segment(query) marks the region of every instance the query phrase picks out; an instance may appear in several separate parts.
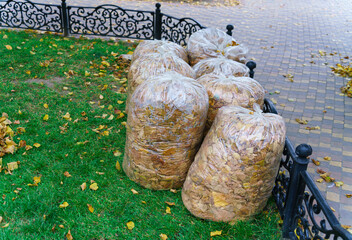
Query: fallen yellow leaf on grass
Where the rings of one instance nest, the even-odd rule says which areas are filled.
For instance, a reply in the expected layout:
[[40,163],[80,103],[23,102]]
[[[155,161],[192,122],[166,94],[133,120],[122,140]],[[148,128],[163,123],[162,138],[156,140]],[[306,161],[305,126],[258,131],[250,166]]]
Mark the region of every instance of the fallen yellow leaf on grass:
[[42,144],[36,143],[33,144],[34,147],[39,148],[41,145]]
[[9,225],[9,223],[7,223],[3,225],[2,228],[7,228]]
[[41,176],[37,176],[39,177],[36,176],[34,178],[33,176],[34,183],[37,184],[41,182]]
[[87,71],[85,71],[85,75],[86,77],[90,76],[90,73]]
[[109,118],[107,119],[109,120],[113,120],[114,116],[114,115],[111,114]]
[[70,230],[69,230],[66,236],[67,240],[73,240],[73,238],[71,234]]
[[122,170],[121,169],[121,167],[119,161],[116,161],[116,165],[115,166],[118,171]]
[[70,113],[67,112],[63,117],[65,120],[71,121],[73,119],[70,117]]
[[58,206],[61,208],[65,208],[69,206],[70,205],[66,202],[63,203]]
[[93,183],[90,185],[90,189],[95,191],[99,188],[97,184],[98,183]]
[[169,237],[165,234],[160,233],[162,234],[159,235],[161,240],[167,240],[168,238]]
[[85,182],[81,185],[80,186],[82,191],[84,191],[85,190],[87,186],[86,182]]
[[30,76],[31,72],[30,70],[26,70],[25,72],[28,76],[29,74]]
[[94,211],[94,207],[93,209],[92,205],[88,204],[87,203],[88,209],[92,214]]
[[6,49],[8,50],[12,50],[12,47],[9,45],[5,45]]
[[137,191],[133,189],[131,189],[132,193],[134,194],[138,194],[138,191]]
[[72,177],[67,170],[66,172],[65,170],[64,175],[64,176],[68,177]]
[[46,110],[48,107],[49,107],[47,103],[46,103],[43,105]]
[[49,115],[47,113],[43,118],[44,121],[48,121],[49,117]]
[[16,162],[9,162],[11,163],[7,163],[7,166],[9,171],[14,171],[12,170],[18,169],[18,163]]
[[214,231],[210,233],[210,236],[214,237],[212,236],[218,236],[222,234],[222,230],[218,231]]
[[115,150],[113,153],[115,157],[121,156],[122,154],[119,150]]
[[171,210],[170,207],[166,207],[166,210],[165,211],[167,214],[171,214]]
[[135,227],[135,226],[134,222],[131,221],[126,224],[128,229],[131,230]]
[[2,222],[3,218],[4,217],[0,216],[0,224]]
[[118,100],[117,103],[119,104],[123,104],[123,101]]
[[166,204],[170,206],[174,206],[176,204],[172,202],[165,201]]

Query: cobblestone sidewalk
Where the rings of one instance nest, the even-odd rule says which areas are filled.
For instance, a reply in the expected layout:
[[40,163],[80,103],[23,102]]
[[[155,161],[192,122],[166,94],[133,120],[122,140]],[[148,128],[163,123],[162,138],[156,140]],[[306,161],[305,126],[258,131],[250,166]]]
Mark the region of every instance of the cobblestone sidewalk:
[[[302,143],[309,143],[313,148],[313,158],[321,162],[321,166],[309,165],[309,171],[315,179],[320,178],[316,172],[318,168],[328,172],[338,181],[343,181],[344,185],[338,188],[332,183],[316,183],[327,199],[342,224],[352,225],[352,198],[348,199],[345,194],[352,193],[352,99],[341,95],[339,89],[347,81],[332,74],[330,67],[338,63],[350,63],[348,57],[352,58],[352,2],[347,0],[308,0],[243,0],[241,6],[229,7],[215,7],[199,6],[176,3],[162,3],[162,12],[177,17],[192,17],[205,26],[217,27],[225,30],[227,23],[235,26],[234,37],[251,48],[250,55],[257,63],[255,78],[264,85],[268,92],[268,97],[275,101],[279,113],[285,118],[287,125],[287,135],[295,145]],[[133,9],[154,10],[154,2],[123,1],[103,0],[98,4],[116,4],[122,7]],[[96,6],[99,2],[91,0],[67,0],[68,5]],[[295,118],[307,120],[309,125],[301,125],[296,122]],[[319,130],[306,130],[305,126],[320,126]],[[43,2],[59,3],[59,1],[42,1]],[[324,157],[331,157],[330,161],[324,160]],[[292,78],[285,78],[289,73]],[[281,92],[275,95],[276,90]]]

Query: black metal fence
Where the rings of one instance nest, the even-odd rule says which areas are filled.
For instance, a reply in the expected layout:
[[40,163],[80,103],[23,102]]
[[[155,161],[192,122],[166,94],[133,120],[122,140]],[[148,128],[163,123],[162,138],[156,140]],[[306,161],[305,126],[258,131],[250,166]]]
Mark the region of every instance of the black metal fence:
[[[155,11],[144,11],[124,9],[114,5],[103,5],[96,7],[87,7],[67,6],[65,0],[59,5],[34,3],[27,0],[9,0],[4,3],[0,3],[0,27],[20,28],[56,32],[64,35],[75,34],[94,35],[138,39],[164,39],[184,45],[191,34],[205,27],[190,18],[177,18],[161,13],[160,6],[157,2]],[[312,148],[306,144],[301,144],[295,150],[289,139],[286,138],[285,146],[274,188],[272,193],[283,221],[283,237],[291,239],[337,239],[352,240],[352,235],[342,227],[306,170],[309,162],[308,158],[312,153]],[[265,99],[264,111],[277,114],[275,107],[270,100]],[[250,76],[253,77],[256,64],[250,60],[247,64],[250,70]],[[232,36],[233,25],[227,25],[227,33]]]
[[34,3],[28,0],[10,0],[0,5],[0,27],[5,27],[31,29],[61,33],[65,36],[72,34],[77,34],[107,36],[136,39],[163,39],[172,41],[180,44],[185,45],[190,35],[200,29],[204,28],[200,23],[190,18],[177,18],[161,13],[161,6],[158,2],[154,11],[147,11],[124,9],[115,5],[102,5],[95,7],[67,6],[66,0],[61,0],[61,5]]
[[[352,240],[352,235],[345,229],[341,225],[307,171],[307,167],[309,162],[309,157],[312,153],[312,149],[310,145],[302,144],[295,149],[289,139],[286,138],[283,156],[280,163],[280,167],[272,193],[280,214],[283,221],[282,233],[284,238],[296,240],[311,239],[337,239]],[[271,100],[265,99],[264,112],[268,112],[277,114],[277,111]]]

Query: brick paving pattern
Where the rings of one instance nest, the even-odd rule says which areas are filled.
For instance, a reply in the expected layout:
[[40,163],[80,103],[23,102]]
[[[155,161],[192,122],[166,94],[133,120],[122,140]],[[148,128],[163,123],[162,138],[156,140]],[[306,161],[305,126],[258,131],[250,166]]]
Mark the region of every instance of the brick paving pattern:
[[[285,118],[287,125],[287,135],[295,145],[302,143],[309,143],[313,148],[313,158],[321,162],[321,166],[309,165],[309,171],[314,178],[318,180],[317,167],[327,171],[338,181],[343,181],[344,185],[339,188],[332,183],[316,183],[332,207],[336,210],[335,214],[343,225],[352,225],[352,198],[348,198],[344,195],[352,192],[352,99],[345,96],[340,96],[340,88],[347,80],[334,76],[331,72],[330,66],[340,63],[348,64],[350,60],[342,58],[346,56],[352,57],[352,1],[344,0],[310,0],[242,0],[242,5],[231,7],[216,7],[202,6],[174,3],[162,3],[161,12],[177,17],[192,17],[203,25],[225,29],[227,24],[235,25],[234,36],[239,42],[247,44],[250,49],[249,55],[257,62],[255,77],[268,91],[268,98],[273,99],[280,114]],[[154,2],[123,1],[103,0],[99,4],[115,4],[130,9],[154,10]],[[91,0],[67,0],[68,5],[96,6],[99,2]],[[296,118],[308,120],[308,125],[301,125],[296,122]],[[305,130],[305,126],[319,126],[320,130]],[[293,83],[282,75],[293,74]],[[325,156],[331,157],[330,161],[323,160]],[[45,2],[58,3],[61,1],[40,1]],[[277,89],[280,94],[274,94]]]

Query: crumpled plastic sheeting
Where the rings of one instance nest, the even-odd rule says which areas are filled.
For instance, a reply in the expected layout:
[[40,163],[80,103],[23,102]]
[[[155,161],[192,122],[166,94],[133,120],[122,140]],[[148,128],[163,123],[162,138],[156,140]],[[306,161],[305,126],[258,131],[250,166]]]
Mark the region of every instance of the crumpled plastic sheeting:
[[263,108],[265,93],[264,89],[259,82],[251,78],[247,77],[238,77],[221,75],[209,74],[205,74],[196,80],[205,87],[207,91],[209,98],[209,107],[206,126],[205,129],[205,133],[207,133],[213,123],[214,120],[219,109],[224,106],[240,106],[248,109],[252,109],[255,103],[259,105],[261,109]]
[[163,40],[147,40],[140,42],[134,51],[132,57],[132,63],[137,59],[151,53],[164,52],[172,52],[175,56],[179,57],[188,63],[188,57],[186,49],[179,45],[175,43],[169,41]]
[[207,28],[198,31],[190,36],[187,46],[187,50],[190,64],[192,66],[196,64],[200,61],[204,59],[213,58],[224,56],[230,59],[238,61],[244,63],[246,62],[246,55],[248,52],[248,48],[242,44],[238,44],[235,39],[224,32],[218,29],[214,28]]
[[192,214],[198,217],[215,221],[232,222],[247,219],[260,212],[264,208],[273,188],[285,142],[285,134],[286,130],[283,118],[279,115],[267,113],[261,113],[259,106],[255,106],[255,111],[239,107],[228,106],[220,109],[213,124],[191,166],[182,190],[183,203]]
[[166,51],[164,52],[160,52],[148,54],[144,56],[140,57],[134,61],[130,67],[128,77],[127,106],[129,101],[130,97],[136,88],[138,86],[145,81],[150,78],[166,72],[173,71],[177,72],[181,74],[186,77],[195,78],[195,73],[193,69],[182,59],[176,56],[173,52]]
[[193,79],[185,77],[175,72],[167,72],[143,83],[136,89],[132,96],[128,107],[127,132],[127,136],[123,167],[124,171],[131,180],[147,188],[161,190],[176,188],[180,188],[184,181],[189,167],[193,161],[202,139],[208,108],[208,96],[204,87]]
[[221,57],[217,58],[211,58],[199,61],[196,65],[193,66],[193,68],[196,73],[196,78],[198,78],[202,76],[203,75],[211,73],[219,75],[222,74],[226,76],[230,76],[232,75],[236,77],[249,76],[249,68],[245,65],[241,63],[228,59],[224,57]]

